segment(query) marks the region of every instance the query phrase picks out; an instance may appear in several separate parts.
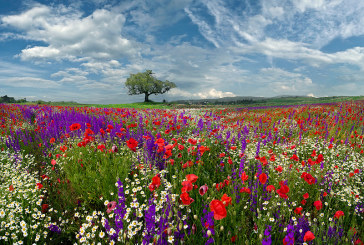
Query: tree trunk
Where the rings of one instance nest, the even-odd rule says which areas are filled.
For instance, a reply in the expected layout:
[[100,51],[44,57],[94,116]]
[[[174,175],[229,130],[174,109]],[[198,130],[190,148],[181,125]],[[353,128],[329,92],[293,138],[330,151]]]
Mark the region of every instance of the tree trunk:
[[143,102],[149,102],[149,94],[147,93],[145,93],[145,101]]

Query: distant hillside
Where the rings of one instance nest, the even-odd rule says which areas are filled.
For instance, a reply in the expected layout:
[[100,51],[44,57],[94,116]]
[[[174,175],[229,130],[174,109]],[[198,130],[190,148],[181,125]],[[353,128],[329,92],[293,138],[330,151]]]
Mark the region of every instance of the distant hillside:
[[284,96],[266,97],[239,96],[233,97],[227,97],[211,99],[186,100],[180,100],[172,102],[178,104],[201,105],[240,105],[263,104],[270,104],[274,105],[279,104],[295,104],[318,103],[326,103],[343,101],[348,100],[364,100],[364,96],[341,96],[325,97],[321,97],[315,98],[317,97],[301,96],[292,96],[282,95]]

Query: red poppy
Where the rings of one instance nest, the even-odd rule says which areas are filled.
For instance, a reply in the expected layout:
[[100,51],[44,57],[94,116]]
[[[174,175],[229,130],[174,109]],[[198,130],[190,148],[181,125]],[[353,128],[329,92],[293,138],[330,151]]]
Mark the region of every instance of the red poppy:
[[214,213],[214,219],[216,220],[220,220],[226,217],[227,213],[226,209],[222,201],[218,200],[212,200],[210,203],[210,208]]
[[315,238],[314,234],[310,231],[307,231],[304,236],[304,241],[306,242],[307,241],[311,241],[315,239]]
[[42,204],[42,213],[46,213],[47,210],[49,206],[48,204]]
[[266,188],[267,191],[270,192],[274,191],[275,189],[276,188],[272,185],[268,185]]
[[75,123],[70,126],[69,127],[71,131],[73,131],[77,130],[81,128],[81,125],[79,123]]
[[316,200],[318,201],[315,201],[313,205],[315,206],[317,210],[323,209],[322,208],[322,202],[320,200]]
[[184,192],[180,195],[180,199],[184,205],[189,205],[195,200],[193,199],[189,196],[188,192]]
[[56,160],[52,159],[51,162],[51,163],[54,167],[56,164]]
[[344,212],[340,210],[338,210],[338,212],[337,210],[334,216],[334,217],[338,219],[342,216],[344,216]]
[[149,188],[151,192],[158,188],[160,185],[161,184],[159,175],[157,175],[152,178],[152,182],[149,186]]
[[309,198],[309,194],[307,193],[306,192],[303,196],[304,199],[308,199]]
[[283,170],[282,166],[279,165],[277,168],[274,169],[278,171],[278,172],[282,172]]
[[289,187],[283,183],[279,183],[281,184],[281,188],[276,191],[280,196],[282,198],[286,199],[289,197],[286,195],[289,191]]
[[195,183],[197,180],[198,178],[199,177],[194,174],[188,174],[187,176],[186,174],[186,179],[192,183]]
[[251,190],[247,187],[244,187],[240,189],[241,194],[242,193],[246,193],[251,194]]
[[192,190],[193,188],[193,186],[191,182],[189,181],[183,181],[182,184],[183,188],[182,186],[182,192],[188,192]]
[[55,142],[55,138],[51,138],[50,140],[50,144],[53,144]]
[[301,213],[303,209],[302,207],[297,207],[294,211],[296,214],[301,215],[303,214]]
[[37,188],[40,189],[44,186],[40,183],[36,183]]
[[232,202],[232,198],[228,196],[226,195],[228,194],[224,194],[221,199],[221,200],[225,206],[226,207],[230,204],[231,206]]
[[136,150],[137,145],[138,147],[138,141],[134,140],[136,139],[130,138],[127,142],[127,146],[133,151],[135,152]]
[[244,184],[244,181],[248,180],[248,175],[246,175],[245,171],[244,171],[241,176],[241,178]]
[[267,175],[264,173],[262,173],[261,175],[260,173],[259,180],[261,183],[262,184],[264,185],[266,183],[267,179]]
[[14,189],[13,185],[10,185],[9,187],[9,191],[13,191]]

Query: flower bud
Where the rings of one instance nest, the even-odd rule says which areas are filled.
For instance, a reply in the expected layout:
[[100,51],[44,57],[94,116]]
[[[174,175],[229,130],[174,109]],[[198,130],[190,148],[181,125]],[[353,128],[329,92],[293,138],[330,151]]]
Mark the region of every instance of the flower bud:
[[192,234],[195,234],[197,229],[196,224],[193,224],[192,227]]
[[197,215],[195,215],[193,216],[196,221],[198,219]]
[[207,233],[206,233],[209,238],[212,234],[210,230],[207,230]]
[[223,231],[224,229],[224,227],[222,225],[220,228],[220,231]]

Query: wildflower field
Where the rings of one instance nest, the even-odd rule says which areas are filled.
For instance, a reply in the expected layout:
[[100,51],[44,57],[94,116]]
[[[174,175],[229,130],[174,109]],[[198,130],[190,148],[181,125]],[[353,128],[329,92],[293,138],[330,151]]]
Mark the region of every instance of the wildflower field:
[[364,236],[364,175],[363,171],[364,101],[325,104],[247,108],[178,110],[69,107],[38,105],[14,105],[0,104],[0,244],[221,244],[363,244]]

